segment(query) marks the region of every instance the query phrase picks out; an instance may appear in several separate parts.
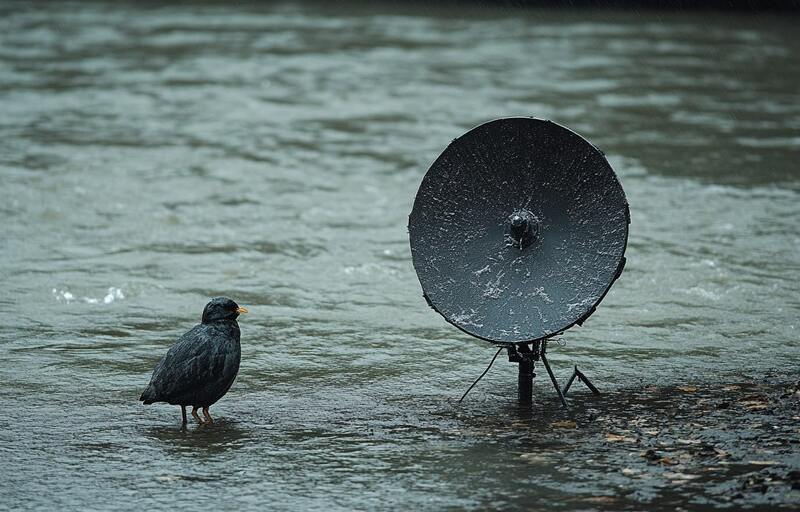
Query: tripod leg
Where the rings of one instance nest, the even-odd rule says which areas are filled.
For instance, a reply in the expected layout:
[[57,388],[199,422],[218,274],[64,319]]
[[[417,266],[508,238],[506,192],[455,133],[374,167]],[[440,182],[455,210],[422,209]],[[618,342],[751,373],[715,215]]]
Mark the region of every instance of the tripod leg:
[[542,350],[540,356],[543,363],[554,386],[564,407],[567,407],[567,403],[555,377],[546,358],[544,350]]
[[593,394],[598,395],[601,393],[589,380],[583,373],[578,370],[576,365],[575,370],[575,375],[591,390]]
[[564,388],[562,394],[565,395],[567,394],[571,386],[578,375],[578,373],[577,366],[576,365],[574,371],[572,375],[569,379]]

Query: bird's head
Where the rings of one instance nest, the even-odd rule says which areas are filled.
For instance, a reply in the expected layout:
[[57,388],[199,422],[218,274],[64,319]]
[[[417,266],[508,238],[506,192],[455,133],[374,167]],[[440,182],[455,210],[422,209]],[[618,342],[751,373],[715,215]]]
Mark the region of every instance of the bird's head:
[[226,297],[218,297],[213,299],[205,306],[202,317],[202,323],[206,324],[226,320],[231,321],[235,320],[240,314],[248,312],[246,308],[240,306],[232,300]]

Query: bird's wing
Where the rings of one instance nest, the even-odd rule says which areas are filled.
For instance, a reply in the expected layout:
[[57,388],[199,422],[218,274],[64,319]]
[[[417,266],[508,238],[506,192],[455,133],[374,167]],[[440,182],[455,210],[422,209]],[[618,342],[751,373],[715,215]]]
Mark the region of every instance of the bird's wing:
[[205,384],[225,379],[227,372],[232,366],[234,357],[227,344],[219,345],[213,341],[214,328],[207,325],[199,324],[185,334],[170,349],[154,370],[150,385],[156,388],[161,399],[177,398],[192,393]]

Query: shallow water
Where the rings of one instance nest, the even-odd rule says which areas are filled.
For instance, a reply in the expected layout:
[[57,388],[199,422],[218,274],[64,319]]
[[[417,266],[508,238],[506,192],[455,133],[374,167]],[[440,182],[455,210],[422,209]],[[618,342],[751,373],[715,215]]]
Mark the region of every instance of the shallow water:
[[[518,454],[547,448],[545,439],[511,433],[516,421],[561,418],[554,395],[542,381],[533,413],[515,404],[516,367],[500,359],[462,406],[453,402],[494,355],[491,345],[465,336],[427,308],[411,264],[405,223],[421,176],[450,140],[477,124],[504,115],[533,115],[571,127],[605,151],[630,200],[632,219],[626,271],[585,326],[568,331],[549,354],[561,379],[576,362],[603,388],[710,380],[769,371],[797,375],[800,262],[800,94],[796,18],[699,13],[527,10],[299,4],[234,7],[204,3],[174,7],[90,4],[26,5],[0,5],[0,236],[0,361],[4,412],[0,419],[0,453],[6,465],[0,480],[0,508],[127,509],[133,501],[144,506],[369,510],[564,506],[569,496],[615,493],[619,481],[587,481],[535,469]],[[230,295],[252,312],[242,318],[243,358],[241,372],[229,395],[212,409],[220,420],[214,427],[179,431],[177,407],[140,405],[136,400],[155,362],[177,336],[195,324],[208,297]],[[567,463],[582,451],[551,455]]]

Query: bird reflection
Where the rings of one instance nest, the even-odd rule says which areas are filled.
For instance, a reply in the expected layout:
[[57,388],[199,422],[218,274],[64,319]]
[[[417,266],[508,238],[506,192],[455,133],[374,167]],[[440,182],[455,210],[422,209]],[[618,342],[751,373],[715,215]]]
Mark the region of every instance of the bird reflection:
[[241,448],[251,436],[251,432],[236,421],[222,418],[209,425],[201,424],[193,428],[170,426],[151,427],[145,432],[146,436],[159,442],[166,446],[167,451],[174,452],[183,452],[189,450],[203,454],[211,455],[225,452],[232,449]]

